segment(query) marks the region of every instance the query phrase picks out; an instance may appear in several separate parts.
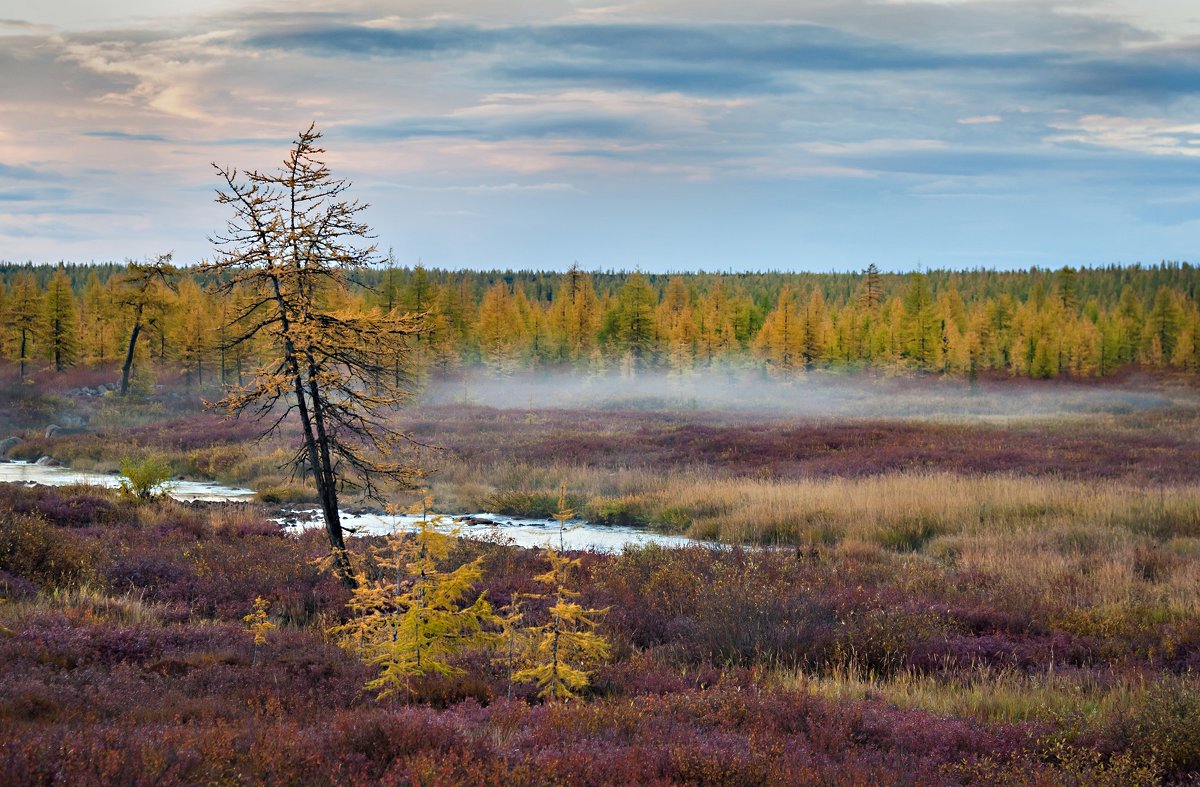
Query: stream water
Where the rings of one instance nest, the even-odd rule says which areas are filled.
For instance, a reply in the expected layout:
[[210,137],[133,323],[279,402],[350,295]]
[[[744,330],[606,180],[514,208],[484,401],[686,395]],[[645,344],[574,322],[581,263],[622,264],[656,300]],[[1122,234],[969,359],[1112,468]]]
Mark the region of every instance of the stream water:
[[[457,517],[491,524],[462,524],[460,534],[464,537],[495,541],[527,547],[559,546],[559,524],[556,520],[516,518],[484,512],[446,516],[440,529],[450,529]],[[698,543],[686,537],[661,534],[635,528],[591,524],[580,520],[569,521],[561,539],[566,549],[618,552],[628,545],[660,544],[666,547]],[[16,461],[0,463],[0,482],[53,485],[83,484],[115,488],[119,486],[120,476]],[[254,490],[224,486],[216,482],[172,481],[167,493],[176,500],[246,502],[254,500]],[[349,534],[380,534],[415,529],[419,516],[343,512],[342,523]],[[318,508],[295,509],[277,520],[289,528],[321,527],[322,523]]]

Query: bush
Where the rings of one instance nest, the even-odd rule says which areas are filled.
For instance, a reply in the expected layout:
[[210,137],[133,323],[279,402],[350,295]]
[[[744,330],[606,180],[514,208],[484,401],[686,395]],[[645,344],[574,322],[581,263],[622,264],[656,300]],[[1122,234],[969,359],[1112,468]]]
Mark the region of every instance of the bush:
[[87,545],[72,534],[55,528],[38,515],[17,513],[10,509],[0,510],[0,571],[44,585],[58,586],[79,581],[90,575],[95,559]]
[[510,516],[546,519],[552,517],[558,510],[558,494],[512,490],[494,492],[480,501],[481,506],[486,512]]
[[165,459],[155,456],[148,456],[139,461],[126,458],[121,461],[120,470],[122,477],[120,481],[120,489],[123,494],[137,501],[145,501],[153,499],[165,493],[172,474],[171,466]]
[[628,495],[621,497],[597,497],[590,500],[585,509],[586,517],[589,521],[606,525],[641,527],[647,526],[653,520],[650,502],[640,496]]
[[1158,680],[1125,711],[1111,720],[1102,732],[1102,746],[1137,751],[1153,757],[1169,775],[1180,777],[1200,772],[1200,696],[1200,686],[1194,677],[1167,676]]

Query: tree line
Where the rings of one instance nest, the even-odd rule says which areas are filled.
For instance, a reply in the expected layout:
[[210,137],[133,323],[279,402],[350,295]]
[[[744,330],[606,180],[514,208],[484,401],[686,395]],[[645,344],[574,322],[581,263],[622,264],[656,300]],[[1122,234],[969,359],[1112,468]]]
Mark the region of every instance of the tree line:
[[[574,265],[567,272],[438,270],[390,263],[358,272],[352,286],[328,306],[348,312],[370,308],[425,315],[423,332],[398,339],[422,369],[481,364],[503,375],[524,368],[575,366],[591,371],[657,369],[679,374],[710,369],[763,368],[783,374],[818,369],[877,367],[972,375],[987,369],[1034,378],[1104,376],[1129,365],[1197,371],[1200,367],[1200,310],[1197,299],[1198,269],[1185,262],[1083,269],[882,273],[873,265],[859,273],[692,273],[588,272]],[[30,365],[61,370],[74,366],[127,362],[127,368],[174,367],[194,385],[239,383],[267,348],[231,341],[237,315],[248,312],[238,288],[199,268],[182,267],[169,279],[146,281],[124,265],[0,266],[0,350],[25,374]]]

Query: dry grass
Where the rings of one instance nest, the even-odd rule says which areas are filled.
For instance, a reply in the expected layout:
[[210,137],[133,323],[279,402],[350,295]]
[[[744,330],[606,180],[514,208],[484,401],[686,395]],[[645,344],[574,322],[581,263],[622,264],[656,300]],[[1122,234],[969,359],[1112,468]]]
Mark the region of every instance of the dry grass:
[[128,595],[115,595],[87,584],[63,588],[55,588],[27,599],[15,600],[0,599],[0,627],[20,628],[23,618],[45,612],[60,612],[70,620],[85,623],[108,623],[114,625],[163,625],[164,619],[161,606],[146,601],[140,594]]
[[562,466],[543,468],[517,464],[490,475],[475,467],[442,474],[433,485],[435,498],[444,510],[505,510],[496,503],[511,502],[517,515],[522,507],[553,501],[553,491],[565,485],[571,503],[588,519],[619,524],[641,524],[705,539],[766,544],[808,544],[841,549],[881,548],[932,560],[955,572],[986,575],[1021,604],[1050,600],[1072,607],[1148,604],[1174,611],[1200,612],[1200,484],[1149,487],[1103,481],[1074,481],[1006,476],[904,473],[864,478],[831,478],[791,482],[719,477],[703,471],[669,476]]
[[881,699],[899,708],[924,710],[946,717],[973,718],[986,722],[1012,723],[1031,722],[1061,722],[1070,717],[1082,723],[1123,714],[1144,700],[1151,686],[1146,680],[1128,675],[1099,675],[1095,673],[1049,671],[1037,673],[981,668],[968,672],[934,675],[905,670],[886,676],[880,676],[850,664],[819,673],[781,672],[774,677],[781,687],[800,689],[834,701]]

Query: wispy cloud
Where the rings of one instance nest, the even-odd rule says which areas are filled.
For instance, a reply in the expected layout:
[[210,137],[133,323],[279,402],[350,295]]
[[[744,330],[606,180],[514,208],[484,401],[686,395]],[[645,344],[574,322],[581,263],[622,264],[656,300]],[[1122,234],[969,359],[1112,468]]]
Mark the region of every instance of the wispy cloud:
[[1200,123],[1178,123],[1159,118],[1146,118],[1099,115],[1087,115],[1073,121],[1060,123],[1053,126],[1065,133],[1049,136],[1050,141],[1061,143],[1067,142],[1084,144],[1158,156],[1200,156]]
[[170,138],[161,134],[128,132],[117,130],[92,130],[81,132],[81,136],[102,139],[133,142],[168,142]]
[[1003,122],[1003,117],[995,114],[990,114],[986,115],[977,115],[960,118],[956,122],[962,125],[981,125],[998,123]]

